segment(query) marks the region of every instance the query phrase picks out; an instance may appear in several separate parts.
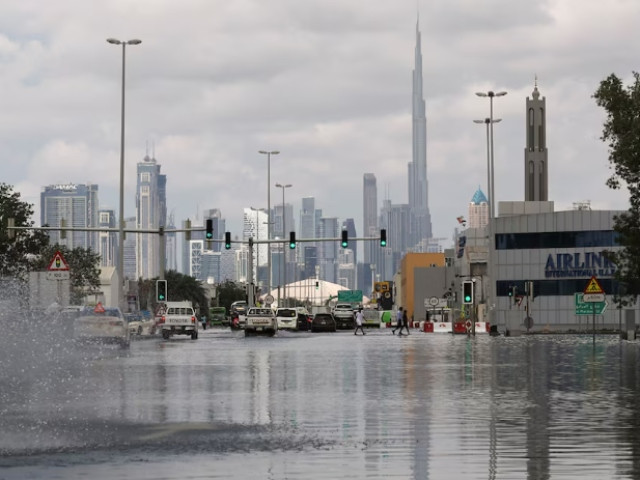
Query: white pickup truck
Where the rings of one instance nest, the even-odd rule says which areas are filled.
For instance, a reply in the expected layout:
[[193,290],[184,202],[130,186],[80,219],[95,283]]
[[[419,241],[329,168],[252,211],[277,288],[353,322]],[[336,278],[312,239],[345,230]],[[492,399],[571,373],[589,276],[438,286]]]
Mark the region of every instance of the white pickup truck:
[[245,336],[251,336],[261,334],[265,334],[271,336],[275,335],[278,329],[276,316],[274,310],[270,308],[251,307],[246,314],[246,320],[244,328]]
[[194,310],[190,301],[182,301],[180,302],[166,302],[164,311],[158,323],[158,327],[162,329],[162,335],[163,339],[168,339],[173,335],[190,335],[193,340],[198,339],[198,321]]

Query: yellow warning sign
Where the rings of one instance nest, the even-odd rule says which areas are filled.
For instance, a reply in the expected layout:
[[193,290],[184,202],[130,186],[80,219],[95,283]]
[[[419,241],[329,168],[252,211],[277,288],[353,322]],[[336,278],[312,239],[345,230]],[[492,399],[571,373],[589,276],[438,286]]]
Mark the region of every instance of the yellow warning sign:
[[595,276],[592,276],[588,284],[583,293],[586,294],[603,294],[605,293]]

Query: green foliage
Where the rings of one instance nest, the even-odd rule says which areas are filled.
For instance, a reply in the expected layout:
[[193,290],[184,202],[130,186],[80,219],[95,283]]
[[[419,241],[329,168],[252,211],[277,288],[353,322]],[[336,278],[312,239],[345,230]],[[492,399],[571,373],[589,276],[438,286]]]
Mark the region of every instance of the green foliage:
[[62,245],[55,244],[44,247],[41,251],[39,256],[32,261],[32,270],[46,270],[56,251],[60,251],[69,266],[69,271],[71,287],[71,304],[82,304],[85,297],[90,294],[94,293],[100,289],[100,255],[89,249],[78,247],[71,249]]
[[633,72],[633,83],[625,88],[621,79],[612,74],[600,83],[599,87],[593,96],[599,106],[604,108],[607,114],[601,139],[607,143],[609,148],[609,160],[613,173],[606,183],[611,189],[620,189],[623,183],[628,188],[630,196],[630,209],[614,218],[614,229],[618,235],[618,242],[624,248],[616,252],[605,252],[606,256],[617,265],[615,277],[620,286],[619,292],[614,292],[616,302],[620,305],[632,304],[636,295],[640,294],[640,74]]
[[[167,282],[167,297],[168,301],[191,301],[195,309],[201,312],[208,312],[208,306],[204,288],[200,282],[193,277],[185,275],[173,270],[165,272],[165,278]],[[138,290],[140,305],[140,309],[155,311],[157,304],[155,294],[156,282],[157,278],[145,280],[140,279],[138,283]]]
[[246,300],[246,293],[244,287],[231,281],[226,281],[217,286],[217,292],[218,306],[227,308],[227,312],[230,312],[230,305],[235,301]]
[[48,236],[43,231],[25,230],[17,230],[13,239],[9,238],[9,231],[6,229],[8,218],[14,218],[16,227],[34,227],[34,222],[29,220],[33,214],[33,206],[20,200],[20,193],[13,191],[13,187],[0,182],[0,216],[2,223],[0,230],[0,275],[8,277],[14,277],[24,280],[30,267],[30,261],[33,256],[39,255],[49,242]]

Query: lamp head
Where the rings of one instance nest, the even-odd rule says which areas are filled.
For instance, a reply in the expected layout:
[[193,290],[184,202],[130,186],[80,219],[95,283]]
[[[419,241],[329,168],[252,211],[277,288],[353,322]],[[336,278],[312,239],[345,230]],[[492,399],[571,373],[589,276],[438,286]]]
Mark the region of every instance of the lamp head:
[[126,43],[130,45],[137,45],[142,43],[142,41],[138,39],[132,39],[126,42]]
[[114,38],[108,38],[107,41],[108,43],[118,45],[122,43],[122,42]]

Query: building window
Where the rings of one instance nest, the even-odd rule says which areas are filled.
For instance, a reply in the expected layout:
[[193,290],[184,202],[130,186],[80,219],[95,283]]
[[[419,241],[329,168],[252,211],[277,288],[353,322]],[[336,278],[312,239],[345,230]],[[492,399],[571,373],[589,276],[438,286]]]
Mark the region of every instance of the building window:
[[496,234],[496,250],[505,250],[542,249],[565,248],[604,247],[610,247],[619,246],[617,239],[617,233],[611,230],[606,230],[602,231],[573,231],[526,233]]
[[140,182],[143,183],[149,183],[151,178],[150,173],[148,172],[142,172],[140,175]]

